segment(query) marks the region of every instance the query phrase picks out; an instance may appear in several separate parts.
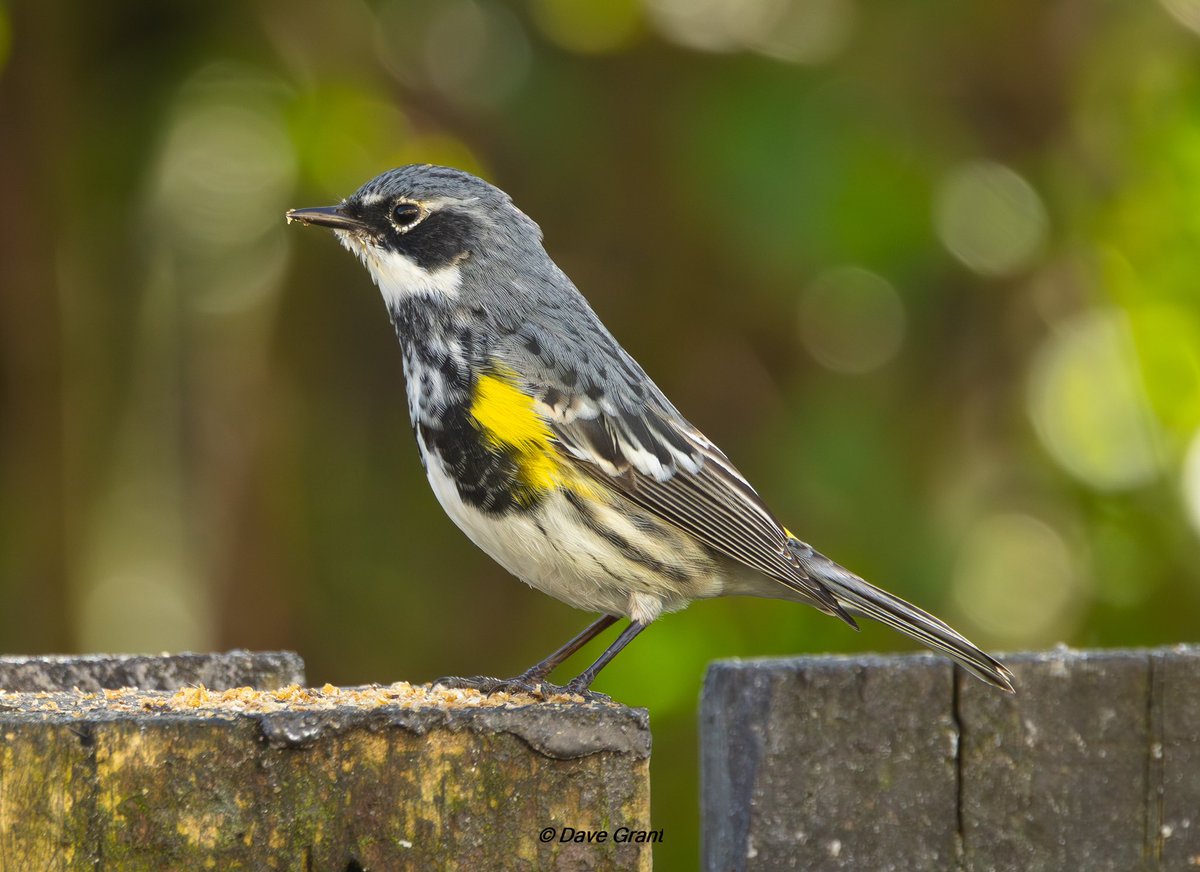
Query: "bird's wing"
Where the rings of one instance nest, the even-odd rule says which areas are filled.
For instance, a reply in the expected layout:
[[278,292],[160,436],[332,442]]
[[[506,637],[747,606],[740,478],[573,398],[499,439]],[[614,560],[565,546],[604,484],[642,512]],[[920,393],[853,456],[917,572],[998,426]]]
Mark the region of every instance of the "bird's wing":
[[807,595],[819,609],[855,624],[826,586],[806,572],[789,543],[791,538],[747,481],[717,447],[670,406],[653,395],[637,410],[618,409],[602,396],[568,395],[554,387],[535,388],[536,404],[565,455],[583,471],[646,510],[684,530],[710,548]]
[[826,585],[806,571],[789,542],[791,538],[744,477],[712,442],[683,418],[631,356],[627,354],[576,293],[557,303],[555,310],[526,313],[522,321],[511,323],[491,350],[491,362],[520,376],[522,391],[533,397],[536,414],[545,421],[564,456],[584,473],[625,496],[634,503],[688,533],[708,547],[774,579],[804,595],[816,608],[858,626]]

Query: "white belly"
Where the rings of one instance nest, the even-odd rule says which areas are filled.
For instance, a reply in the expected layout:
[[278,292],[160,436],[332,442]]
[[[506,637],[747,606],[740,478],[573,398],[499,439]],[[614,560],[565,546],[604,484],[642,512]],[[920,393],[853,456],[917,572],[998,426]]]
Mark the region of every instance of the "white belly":
[[440,461],[426,453],[427,477],[442,508],[476,545],[514,575],[535,588],[582,610],[625,616],[647,623],[664,611],[680,610],[693,598],[719,595],[724,587],[715,563],[702,547],[684,533],[677,531],[666,549],[661,539],[650,541],[645,533],[623,519],[618,512],[606,511],[605,521],[629,542],[669,557],[672,568],[687,574],[687,579],[673,579],[629,558],[610,542],[581,523],[575,509],[561,492],[549,495],[534,511],[491,516],[464,502]]

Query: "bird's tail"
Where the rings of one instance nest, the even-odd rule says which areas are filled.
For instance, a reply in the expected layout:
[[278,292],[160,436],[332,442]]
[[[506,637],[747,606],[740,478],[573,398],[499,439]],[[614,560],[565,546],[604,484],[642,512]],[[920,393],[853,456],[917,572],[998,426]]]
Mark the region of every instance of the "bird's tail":
[[943,621],[903,600],[872,585],[798,540],[793,540],[793,549],[807,572],[826,586],[843,606],[851,611],[878,621],[949,657],[978,678],[1008,692],[1014,691],[1012,674],[1004,665],[978,648]]

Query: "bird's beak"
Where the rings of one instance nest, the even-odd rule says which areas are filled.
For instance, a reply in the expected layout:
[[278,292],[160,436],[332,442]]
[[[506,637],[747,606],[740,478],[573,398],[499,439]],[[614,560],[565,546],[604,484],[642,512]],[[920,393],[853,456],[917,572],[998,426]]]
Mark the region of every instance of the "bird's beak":
[[345,213],[340,205],[330,207],[314,207],[289,210],[286,214],[287,222],[297,221],[303,224],[320,226],[338,230],[354,230],[361,231],[366,229],[367,225],[363,222]]

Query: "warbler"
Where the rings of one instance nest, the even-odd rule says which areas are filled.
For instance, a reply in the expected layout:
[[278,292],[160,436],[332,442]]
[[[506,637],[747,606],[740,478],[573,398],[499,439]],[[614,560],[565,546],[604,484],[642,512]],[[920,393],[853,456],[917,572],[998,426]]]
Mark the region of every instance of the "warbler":
[[861,579],[789,532],[720,449],[681,414],[605,327],[575,286],[544,250],[542,231],[502,190],[464,171],[435,165],[408,165],[382,173],[336,206],[290,210],[286,219],[332,229],[343,246],[362,261],[381,292],[401,347],[411,423],[428,481],[443,509],[477,546],[526,584],[601,617],[559,649],[515,679],[453,679],[489,692],[506,688],[545,692],[551,671],[622,616],[631,621],[596,661],[564,687],[586,695],[599,670],[660,615],[681,609],[694,600],[738,594],[803,602],[856,628],[854,614],[873,618],[944,654],[982,680],[1012,691],[1011,672],[941,620]]

